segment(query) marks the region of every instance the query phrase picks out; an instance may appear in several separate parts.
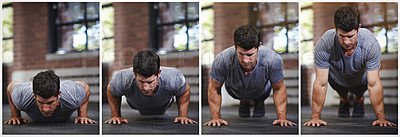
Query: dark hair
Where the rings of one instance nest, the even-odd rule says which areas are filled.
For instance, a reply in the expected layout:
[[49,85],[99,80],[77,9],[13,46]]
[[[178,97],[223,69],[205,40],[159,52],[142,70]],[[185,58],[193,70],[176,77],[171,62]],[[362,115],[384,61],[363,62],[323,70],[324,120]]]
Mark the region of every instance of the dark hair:
[[353,30],[353,29],[358,30],[360,22],[360,14],[358,10],[354,7],[347,6],[343,7],[342,7],[337,10],[336,11],[334,17],[334,24],[336,28],[336,29],[340,29],[344,31],[349,32]]
[[33,92],[34,94],[47,99],[54,96],[56,97],[59,95],[60,85],[60,81],[58,76],[51,71],[45,71],[37,74],[33,79]]
[[145,77],[149,77],[153,75],[157,75],[159,73],[160,67],[160,59],[158,55],[153,51],[147,50],[146,50],[138,52],[134,57],[133,62],[133,69],[136,75],[136,73],[137,73]]
[[258,29],[256,27],[249,25],[243,25],[236,29],[234,33],[234,42],[235,46],[238,46],[246,50],[249,50],[253,48],[258,48],[259,44],[260,46],[261,38],[260,33]]

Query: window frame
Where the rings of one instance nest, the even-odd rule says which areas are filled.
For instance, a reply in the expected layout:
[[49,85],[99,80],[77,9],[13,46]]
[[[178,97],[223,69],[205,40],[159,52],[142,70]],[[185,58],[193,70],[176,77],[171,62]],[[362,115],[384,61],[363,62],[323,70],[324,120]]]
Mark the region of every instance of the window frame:
[[[93,51],[97,51],[101,48],[99,44],[99,48],[91,50],[88,49],[89,37],[88,35],[89,23],[94,23],[98,22],[101,23],[100,20],[100,10],[99,8],[98,14],[99,14],[97,18],[89,19],[88,20],[87,13],[87,4],[90,2],[67,2],[70,3],[80,3],[84,5],[84,18],[80,20],[63,23],[56,23],[57,16],[58,12],[58,8],[57,4],[61,2],[49,2],[48,5],[48,21],[49,35],[48,44],[49,42],[48,49],[48,53],[53,54],[57,54],[58,48],[59,50],[60,43],[58,43],[58,40],[60,36],[58,35],[57,28],[59,27],[77,24],[83,24],[85,27],[85,36],[86,38],[85,49],[80,51],[76,50],[70,51],[71,52],[76,52]],[[92,2],[94,3],[98,3],[100,6],[100,2]],[[99,34],[101,31],[100,29]]]
[[[186,39],[187,41],[185,50],[181,50],[184,51],[195,51],[200,49],[198,49],[190,50],[189,47],[189,42],[190,38],[189,33],[189,24],[192,23],[196,23],[196,21],[199,26],[200,24],[200,19],[199,21],[200,14],[200,12],[198,18],[193,18],[189,19],[188,16],[188,3],[190,2],[176,2],[179,3],[183,3],[185,8],[185,18],[177,21],[161,23],[157,23],[157,19],[159,18],[159,14],[160,12],[158,7],[160,2],[149,2],[149,6],[150,22],[149,20],[150,31],[149,35],[150,39],[149,44],[150,42],[150,48],[154,49],[158,51],[159,51],[162,46],[161,43],[159,35],[161,33],[158,28],[162,28],[164,26],[169,26],[179,24],[185,25],[187,28],[185,34],[186,32]],[[175,50],[169,51],[166,52],[182,52],[175,48]],[[199,30],[199,35],[200,33],[200,28]],[[201,4],[198,2],[197,2],[197,3]],[[199,41],[201,41],[200,38]],[[167,2],[170,3],[172,2]],[[200,44],[199,47],[200,48]]]
[[[289,29],[290,27],[288,26],[293,25],[299,27],[299,18],[296,20],[292,21],[288,21],[288,16],[287,14],[289,9],[288,7],[288,3],[290,2],[278,2],[281,4],[285,4],[285,11],[286,11],[284,16],[285,18],[283,22],[281,22],[265,25],[260,25],[260,24],[256,22],[259,21],[258,6],[261,3],[250,3],[249,6],[249,24],[254,26],[260,30],[262,36],[263,36],[262,31],[265,28],[272,28],[276,26],[281,26],[287,30],[285,34],[286,38],[286,45],[285,52],[280,53],[278,52],[276,53],[282,54],[286,54],[299,53],[299,48],[297,51],[293,52],[289,52]],[[300,12],[299,14],[298,12],[298,16],[299,17]],[[299,43],[298,44],[299,46],[297,47],[300,47]],[[300,33],[296,34],[299,35],[299,34]]]

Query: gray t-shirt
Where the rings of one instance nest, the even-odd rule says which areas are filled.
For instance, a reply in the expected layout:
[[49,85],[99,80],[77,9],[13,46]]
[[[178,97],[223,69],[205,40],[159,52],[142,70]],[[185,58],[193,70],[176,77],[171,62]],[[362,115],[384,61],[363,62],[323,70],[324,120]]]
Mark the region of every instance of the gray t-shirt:
[[76,83],[68,80],[69,81],[61,81],[60,84],[61,95],[60,96],[60,109],[55,111],[50,117],[45,117],[41,114],[36,101],[34,98],[32,82],[28,82],[16,85],[12,89],[12,100],[17,109],[25,112],[30,118],[36,122],[62,122],[68,120],[73,112],[78,109],[84,100],[86,93],[84,87],[80,83]]
[[315,66],[319,68],[325,69],[329,69],[329,76],[336,82],[341,85],[345,87],[353,87],[358,85],[367,80],[366,70],[371,71],[376,70],[380,67],[381,55],[381,49],[378,42],[373,34],[367,29],[361,28],[358,34],[358,42],[355,50],[351,56],[345,56],[343,50],[342,50],[338,40],[338,37],[334,29],[328,30],[321,38],[318,42],[315,49],[314,62]]
[[161,67],[161,73],[159,79],[159,86],[158,90],[155,95],[151,97],[143,95],[139,88],[135,77],[132,68],[120,70],[111,80],[110,85],[111,93],[115,96],[125,96],[128,103],[132,107],[138,110],[143,111],[148,111],[164,109],[165,105],[168,104],[171,99],[175,96],[180,96],[184,93],[186,85],[185,79],[183,75],[180,71],[175,68],[169,67]]
[[278,54],[264,46],[262,46],[258,52],[258,60],[256,65],[254,69],[251,74],[245,75],[241,69],[234,46],[226,49],[217,55],[213,62],[212,67],[210,73],[211,78],[218,82],[222,84],[225,83],[225,86],[229,86],[233,90],[232,92],[242,99],[256,99],[262,96],[264,92],[266,92],[268,82],[275,84],[279,82],[283,79],[283,63],[282,59]]

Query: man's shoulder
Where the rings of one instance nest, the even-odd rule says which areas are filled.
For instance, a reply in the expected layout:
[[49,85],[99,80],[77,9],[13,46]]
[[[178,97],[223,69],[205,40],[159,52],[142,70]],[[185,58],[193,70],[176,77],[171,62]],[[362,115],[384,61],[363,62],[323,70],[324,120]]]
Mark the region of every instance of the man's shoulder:
[[280,61],[282,60],[281,56],[279,54],[272,50],[267,47],[263,46],[261,46],[259,54],[260,58],[259,62],[263,65],[267,65],[272,63],[270,62]]
[[23,92],[32,92],[32,88],[33,90],[32,86],[32,82],[25,82],[23,83],[19,83],[14,85],[12,88],[13,92],[15,90],[19,90]]
[[168,79],[183,75],[177,68],[171,67],[164,67],[162,66],[160,67],[161,71],[161,75],[166,77]]

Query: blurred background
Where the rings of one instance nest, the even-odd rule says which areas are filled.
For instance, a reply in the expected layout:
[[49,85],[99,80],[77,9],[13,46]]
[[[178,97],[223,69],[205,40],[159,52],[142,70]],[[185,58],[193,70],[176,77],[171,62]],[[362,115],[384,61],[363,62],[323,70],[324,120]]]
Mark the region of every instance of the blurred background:
[[166,2],[146,3],[132,2],[126,3],[116,2],[112,3],[108,2],[102,2],[102,16],[101,20],[102,26],[102,46],[101,50],[102,54],[102,87],[103,103],[107,103],[106,88],[112,77],[119,70],[132,67],[133,56],[141,50],[150,49],[156,50],[161,60],[161,66],[175,67],[183,73],[191,89],[191,94],[190,103],[199,103],[199,12],[199,3],[195,2]]
[[99,2],[53,2],[49,3],[43,2],[35,2],[31,3],[25,2],[4,2],[2,5],[2,37],[3,95],[3,104],[8,102],[6,92],[7,85],[12,81],[31,82],[36,74],[41,71],[48,70],[52,70],[63,80],[84,81],[90,86],[91,92],[89,101],[95,104],[99,103],[99,53],[100,37]]
[[[283,58],[284,76],[284,82],[287,88],[288,98],[288,104],[297,105],[298,101],[299,78],[298,74],[299,30],[299,26],[298,3],[277,2],[261,3],[251,3],[245,2],[237,3],[201,2],[201,24],[202,28],[201,35],[201,50],[202,92],[202,105],[208,105],[208,100],[207,95],[209,80],[209,71],[215,56],[228,47],[232,46],[233,40],[233,33],[239,26],[249,24],[253,25],[260,29],[262,36],[262,46],[265,46],[277,52]],[[232,99],[223,88],[222,90],[222,106],[230,106],[239,104],[239,100]],[[273,104],[272,95],[272,91],[270,96],[266,101],[267,104]]]
[[[317,3],[305,2],[301,4],[301,16],[300,20],[301,28],[301,33],[300,37],[301,41],[300,53],[301,71],[301,102],[302,106],[311,106],[312,85],[315,79],[315,74],[313,62],[314,60],[314,46],[326,31],[334,28],[334,12],[339,8],[345,6],[351,6],[355,7],[359,10],[362,27],[370,30],[375,36],[381,47],[382,55],[380,77],[383,85],[384,97],[384,104],[397,104],[398,90],[398,43],[398,3],[382,3],[376,2],[372,3]],[[339,96],[329,85],[324,106],[339,105]],[[364,92],[365,104],[370,104],[368,92]]]

